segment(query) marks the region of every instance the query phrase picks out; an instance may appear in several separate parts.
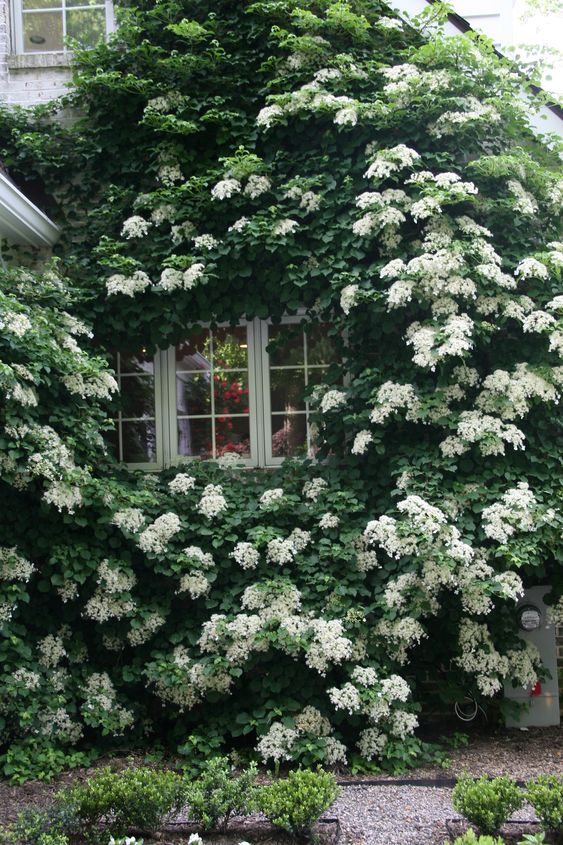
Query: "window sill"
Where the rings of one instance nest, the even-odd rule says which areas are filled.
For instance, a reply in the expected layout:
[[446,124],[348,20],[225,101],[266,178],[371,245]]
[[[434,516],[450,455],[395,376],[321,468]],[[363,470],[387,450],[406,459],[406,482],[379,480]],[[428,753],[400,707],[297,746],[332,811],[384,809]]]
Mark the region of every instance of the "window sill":
[[50,53],[42,53],[12,54],[8,56],[7,62],[9,69],[31,69],[61,67],[71,67],[73,55],[71,52],[52,52]]

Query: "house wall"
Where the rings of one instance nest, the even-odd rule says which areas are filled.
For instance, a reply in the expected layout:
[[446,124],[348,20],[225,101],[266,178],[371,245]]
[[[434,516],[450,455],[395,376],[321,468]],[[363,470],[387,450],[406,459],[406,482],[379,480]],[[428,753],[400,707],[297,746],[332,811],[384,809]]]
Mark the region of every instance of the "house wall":
[[31,105],[45,103],[65,93],[67,85],[71,78],[69,54],[61,53],[17,55],[14,50],[13,25],[9,0],[0,0],[0,100],[9,105]]
[[514,33],[513,25],[515,0],[455,0],[454,7],[457,14],[466,19],[472,27],[483,32],[492,39],[497,48],[513,43]]

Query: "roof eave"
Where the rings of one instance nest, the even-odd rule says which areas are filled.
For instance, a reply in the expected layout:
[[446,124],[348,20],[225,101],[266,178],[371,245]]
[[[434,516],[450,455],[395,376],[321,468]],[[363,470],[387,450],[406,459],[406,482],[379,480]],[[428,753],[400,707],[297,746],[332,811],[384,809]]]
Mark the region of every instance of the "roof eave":
[[39,247],[52,247],[60,236],[60,229],[15,186],[5,175],[0,172],[0,237],[5,238],[9,243]]

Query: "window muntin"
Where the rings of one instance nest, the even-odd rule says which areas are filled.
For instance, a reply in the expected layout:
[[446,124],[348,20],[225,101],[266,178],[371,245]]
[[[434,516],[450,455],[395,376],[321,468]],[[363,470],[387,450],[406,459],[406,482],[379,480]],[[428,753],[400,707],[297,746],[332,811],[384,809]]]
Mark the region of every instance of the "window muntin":
[[137,469],[158,469],[186,459],[215,459],[234,451],[247,466],[275,466],[287,457],[314,456],[316,451],[311,425],[309,404],[305,397],[315,385],[325,381],[329,367],[338,357],[326,325],[304,325],[301,317],[286,317],[277,325],[257,319],[234,326],[194,326],[176,346],[149,355],[146,350],[118,357],[117,372],[121,398],[114,449],[120,460]]
[[17,53],[39,53],[62,52],[66,50],[65,42],[67,37],[75,39],[84,47],[92,47],[109,32],[113,29],[113,10],[111,0],[33,0],[14,0],[15,45]]

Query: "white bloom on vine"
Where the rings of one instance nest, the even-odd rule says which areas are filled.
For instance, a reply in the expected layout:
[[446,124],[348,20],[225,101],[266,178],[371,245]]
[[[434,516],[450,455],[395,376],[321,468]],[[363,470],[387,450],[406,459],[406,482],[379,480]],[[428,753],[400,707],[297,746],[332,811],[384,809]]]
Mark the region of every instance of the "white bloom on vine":
[[204,489],[200,500],[197,506],[197,510],[209,520],[217,516],[227,508],[227,502],[223,493],[223,488],[219,485],[208,484]]
[[20,338],[24,336],[32,327],[32,323],[26,315],[21,313],[19,314],[10,314],[3,326],[5,328],[10,332]]
[[409,303],[412,299],[414,287],[414,282],[409,280],[398,280],[392,284],[386,294],[388,309],[402,307]]
[[244,190],[244,194],[252,199],[257,198],[271,189],[271,182],[266,176],[258,174],[251,174],[248,179],[247,183]]
[[214,565],[214,561],[211,554],[203,551],[200,547],[192,545],[183,549],[183,554],[190,559],[197,562],[198,566],[205,569],[212,568]]
[[381,755],[387,743],[387,736],[374,727],[371,727],[364,730],[360,733],[359,740],[357,746],[362,757],[367,760],[371,760]]
[[151,222],[138,215],[134,215],[123,222],[121,233],[121,236],[127,239],[146,237],[151,226]]
[[288,537],[297,552],[303,551],[311,541],[311,533],[296,526]]
[[260,498],[259,503],[260,509],[267,509],[273,505],[280,502],[284,496],[284,492],[282,488],[275,488],[264,491]]
[[340,523],[339,517],[332,513],[328,512],[323,514],[319,521],[319,527],[324,530],[333,528],[337,528]]
[[531,313],[524,318],[522,325],[524,332],[529,333],[535,332],[542,333],[552,328],[556,323],[555,317],[545,311],[537,310]]
[[403,144],[400,144],[395,147],[378,151],[374,159],[363,176],[366,178],[378,178],[382,179],[386,178],[394,172],[413,165],[415,161],[419,159],[420,155],[414,150]]
[[171,238],[173,245],[177,246],[194,236],[196,229],[193,223],[189,220],[171,227]]
[[459,127],[474,123],[485,122],[489,123],[496,122],[500,122],[501,116],[498,111],[494,106],[481,103],[475,96],[469,96],[464,99],[463,111],[447,111],[442,114],[429,129],[430,133],[438,138],[455,134]]
[[399,258],[396,258],[387,263],[380,271],[380,278],[384,279],[387,278],[393,279],[398,277],[406,270],[406,266],[403,260]]
[[138,542],[139,548],[146,553],[159,554],[163,554],[166,550],[167,545],[172,536],[181,530],[181,524],[178,516],[171,511],[160,516],[152,523],[140,534]]
[[438,508],[431,505],[419,496],[415,495],[411,495],[397,504],[397,508],[400,512],[406,514],[411,525],[424,533],[433,535],[438,533],[447,521],[445,514]]
[[375,424],[380,424],[384,422],[388,416],[396,411],[404,408],[407,412],[406,419],[415,419],[419,403],[419,399],[413,385],[409,384],[401,384],[389,381],[381,385],[377,394],[377,404],[372,411],[370,415],[371,422]]
[[227,228],[230,233],[231,231],[238,232],[242,231],[248,226],[250,222],[249,218],[243,216],[235,221],[232,225]]
[[537,501],[527,482],[520,482],[517,486],[506,491],[498,502],[484,509],[482,515],[483,529],[487,537],[495,540],[500,543],[505,543],[517,532],[531,532],[537,529],[537,524],[534,512],[537,505]]
[[178,473],[168,484],[169,490],[174,494],[186,494],[194,488],[196,481],[194,477],[186,473]]
[[323,414],[341,408],[345,405],[347,400],[346,395],[344,392],[337,390],[330,390],[323,395],[320,404],[320,409]]
[[337,125],[343,125],[356,126],[358,119],[358,113],[357,108],[353,105],[348,105],[336,112],[334,118],[334,123]]
[[299,206],[307,212],[312,212],[316,211],[320,207],[322,200],[321,196],[312,191],[306,191],[302,194]]
[[272,235],[275,237],[284,237],[295,232],[299,227],[299,223],[295,220],[288,218],[283,218],[276,222],[272,229]]
[[403,25],[402,21],[396,18],[392,18],[383,16],[378,19],[375,23],[375,26],[390,30],[403,30]]
[[61,481],[51,483],[43,495],[43,498],[47,503],[52,504],[60,511],[65,509],[72,514],[76,508],[82,504],[82,495],[79,487]]
[[418,717],[414,714],[406,711],[396,710],[391,717],[391,726],[390,731],[392,735],[404,740],[407,735],[412,734],[418,725]]
[[425,197],[413,203],[411,207],[410,212],[415,222],[421,219],[425,219],[435,214],[441,213],[442,209],[438,200],[434,197]]
[[196,250],[200,250],[205,249],[210,251],[214,249],[219,245],[219,241],[210,234],[204,234],[194,237],[193,243]]
[[327,489],[328,483],[322,478],[318,477],[306,482],[303,487],[302,493],[305,498],[314,501],[316,501],[321,494]]
[[[38,402],[37,396],[34,389],[26,385],[22,385],[18,382],[15,382],[13,386],[6,395],[7,399],[16,403],[24,407],[33,407],[37,406]],[[70,376],[66,377],[63,377],[63,381],[66,385],[66,379],[73,378]]]
[[175,593],[179,594],[187,591],[192,599],[196,599],[206,594],[209,590],[211,585],[204,573],[197,570],[195,570],[181,577],[179,586]]
[[314,619],[309,624],[310,630],[313,634],[313,640],[308,649],[306,656],[306,664],[323,676],[326,672],[330,663],[339,664],[351,657],[353,648],[351,640],[344,636],[344,628],[341,620],[335,619],[330,620]]
[[291,539],[274,538],[267,543],[267,557],[268,561],[280,565],[291,563],[294,559],[296,552],[297,551],[293,542]]
[[256,120],[257,125],[267,130],[271,128],[283,114],[283,109],[277,105],[263,107],[258,114]]
[[292,749],[298,738],[298,732],[292,728],[286,727],[279,722],[274,722],[270,727],[269,731],[260,738],[256,745],[256,749],[265,763],[271,759],[277,763],[283,760],[292,760]]
[[345,710],[351,715],[360,711],[361,705],[361,699],[358,690],[353,684],[348,682],[341,688],[332,687],[328,691],[328,695],[331,702],[336,710]]
[[548,302],[546,306],[547,309],[557,311],[563,311],[563,295],[558,295]]
[[538,205],[536,200],[532,194],[526,191],[520,182],[516,180],[510,180],[507,184],[508,189],[515,198],[514,207],[515,209],[524,215],[529,216],[535,214],[538,210]]
[[211,195],[213,200],[222,200],[228,198],[241,191],[241,184],[237,179],[231,178],[227,178],[220,181],[211,189]]
[[522,279],[535,278],[546,280],[549,278],[549,273],[548,269],[544,263],[534,258],[531,257],[521,260],[514,271],[514,275]]
[[165,164],[160,167],[157,176],[158,180],[167,186],[173,186],[176,182],[180,182],[184,179],[180,166],[177,164]]
[[257,565],[259,561],[259,553],[250,542],[240,541],[236,545],[230,555],[242,569],[254,569]]
[[563,356],[563,332],[559,331],[551,332],[549,343],[549,350],[556,353],[561,356]]
[[183,272],[183,287],[188,290],[194,287],[202,276],[204,275],[205,267],[202,263],[195,263]]
[[145,517],[140,509],[132,508],[127,508],[116,512],[112,515],[111,523],[115,525],[122,530],[132,533],[137,533],[145,522]]
[[355,455],[364,455],[370,443],[373,442],[373,436],[369,430],[362,430],[356,434],[351,450],[351,453]]
[[151,285],[151,280],[147,274],[143,271],[137,270],[129,278],[121,274],[115,274],[109,277],[106,281],[107,296],[121,294],[132,297],[137,293],[142,292]]
[[340,299],[340,305],[345,315],[349,314],[351,309],[357,304],[357,297],[359,290],[359,286],[355,284],[351,284],[344,287],[341,292]]
[[162,271],[159,284],[163,289],[169,291],[184,287],[184,276],[183,271],[173,268],[166,268]]

